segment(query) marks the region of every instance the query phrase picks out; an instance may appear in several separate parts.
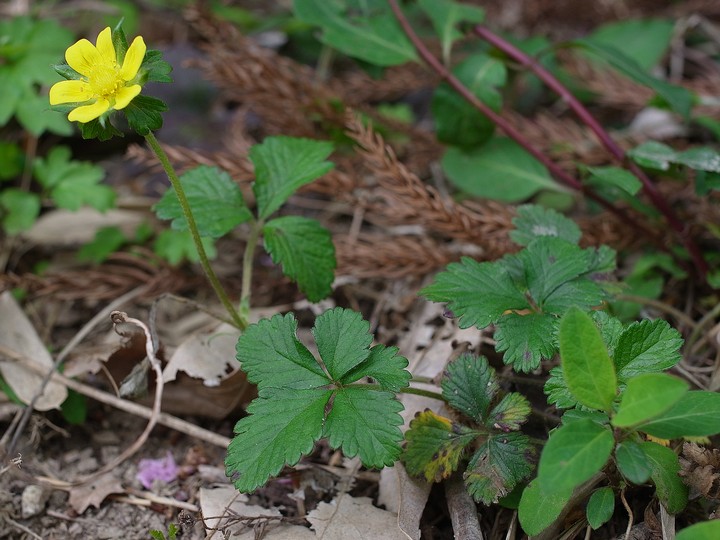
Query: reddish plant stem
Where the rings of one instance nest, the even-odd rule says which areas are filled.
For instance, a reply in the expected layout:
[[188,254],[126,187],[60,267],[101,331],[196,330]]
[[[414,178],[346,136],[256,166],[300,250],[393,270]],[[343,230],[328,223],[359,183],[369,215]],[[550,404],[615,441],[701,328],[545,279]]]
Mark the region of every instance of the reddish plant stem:
[[698,247],[689,235],[687,228],[683,224],[647,174],[634,162],[626,159],[625,151],[616,143],[605,129],[575,96],[551,73],[533,58],[482,25],[476,25],[474,29],[475,34],[489,43],[521,65],[530,70],[552,90],[562,98],[583,123],[591,129],[601,143],[610,153],[614,157],[640,180],[645,194],[658,211],[662,213],[689,253],[701,278],[705,278],[708,267]]
[[644,234],[663,251],[669,250],[654,232],[625,212],[600,196],[562,169],[542,152],[533,146],[523,134],[504,118],[480,100],[441,63],[427,48],[412,27],[400,8],[396,0],[387,0],[396,18],[407,36],[424,62],[439,75],[456,91],[475,108],[481,112],[491,120],[509,137],[521,146],[548,169],[552,176],[564,184],[582,193],[587,197],[618,217],[622,221]]

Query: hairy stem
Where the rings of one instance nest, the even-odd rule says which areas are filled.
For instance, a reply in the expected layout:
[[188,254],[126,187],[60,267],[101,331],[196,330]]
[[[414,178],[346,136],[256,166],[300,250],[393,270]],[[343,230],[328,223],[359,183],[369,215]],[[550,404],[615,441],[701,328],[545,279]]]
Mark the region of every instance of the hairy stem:
[[489,43],[532,72],[552,90],[557,93],[582,122],[591,129],[601,143],[613,157],[623,164],[641,181],[644,192],[658,211],[664,215],[667,222],[675,232],[692,258],[698,273],[704,278],[708,270],[708,266],[695,242],[689,235],[687,227],[684,225],[649,177],[638,165],[627,159],[624,150],[615,142],[607,131],[593,116],[588,110],[558,79],[536,60],[482,25],[477,25],[474,29],[475,34]]
[[[411,394],[418,395],[445,402],[444,397],[439,393],[433,391],[410,387],[399,389],[399,393]],[[354,383],[343,386],[347,388],[352,387],[360,387],[372,390],[384,390],[379,384],[359,383]]]
[[243,258],[242,281],[241,289],[240,312],[241,317],[245,320],[249,320],[250,314],[250,304],[253,266],[255,250],[259,241],[259,237],[263,224],[262,220],[252,222],[250,233],[247,240]]
[[241,329],[246,328],[248,324],[247,320],[242,318],[234,307],[212,268],[204,247],[186,195],[176,172],[169,160],[168,156],[162,148],[152,132],[149,132],[145,137],[149,145],[155,153],[168,177],[177,196],[184,216],[187,222],[193,241],[198,253],[201,265],[209,281],[217,296],[231,317],[235,326]]

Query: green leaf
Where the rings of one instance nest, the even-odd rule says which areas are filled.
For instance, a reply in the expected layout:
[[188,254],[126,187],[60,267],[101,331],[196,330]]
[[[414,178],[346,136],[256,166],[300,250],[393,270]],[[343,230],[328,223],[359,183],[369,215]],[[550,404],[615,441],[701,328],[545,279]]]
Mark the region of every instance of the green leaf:
[[477,501],[487,505],[496,503],[500,497],[507,495],[520,482],[526,479],[534,469],[533,462],[535,451],[527,436],[520,433],[515,432],[504,434],[491,434],[475,453],[470,462],[464,477],[469,494]]
[[553,523],[560,515],[572,496],[572,489],[556,489],[551,492],[542,491],[539,481],[535,479],[527,486],[523,492],[518,510],[518,517],[524,532],[531,536],[537,535]]
[[85,396],[74,390],[68,389],[67,397],[63,402],[60,407],[63,419],[72,425],[80,425],[84,423],[87,417],[87,400]]
[[416,59],[416,54],[413,46],[404,33],[387,6],[376,3],[372,6],[377,8],[377,12],[357,15],[352,9],[353,3],[347,0],[337,0],[330,2],[323,0],[293,0],[293,7],[295,15],[304,22],[322,27],[321,41],[345,54],[379,66],[389,66],[401,64]]
[[504,363],[512,365],[516,371],[531,372],[540,365],[541,360],[550,358],[556,353],[556,336],[558,319],[554,316],[541,313],[532,313],[525,315],[520,315],[513,313],[503,317],[498,321],[495,333],[496,349],[499,353],[504,351],[503,359]]
[[679,401],[688,390],[689,386],[684,380],[662,373],[649,373],[630,378],[622,395],[621,402],[617,413],[612,420],[612,424],[617,427],[629,427],[653,418],[665,412],[674,404]]
[[637,63],[644,71],[648,72],[660,62],[669,48],[674,26],[673,22],[665,20],[644,18],[633,20],[626,20],[604,24],[587,37],[587,39],[598,44],[621,48],[624,54]]
[[40,212],[41,203],[38,195],[14,188],[8,188],[0,191],[0,215],[2,219],[3,228],[7,234],[12,235],[22,232],[30,228],[35,222]]
[[562,426],[552,433],[543,450],[538,467],[538,481],[540,485],[540,490],[549,494],[564,490],[571,490],[583,483],[604,467],[608,460],[614,445],[613,435],[610,430],[590,420],[579,420]]
[[625,478],[634,483],[639,485],[643,484],[650,478],[652,471],[649,461],[640,444],[627,440],[617,445],[615,452],[617,465],[619,470]]
[[614,352],[620,337],[624,330],[622,322],[615,317],[610,316],[606,311],[592,311],[590,315],[597,326],[610,356],[614,358]]
[[560,409],[569,409],[577,406],[578,402],[574,395],[569,391],[561,366],[553,367],[549,372],[549,376],[544,386],[544,392],[548,397],[548,403],[554,405]]
[[266,138],[262,144],[255,145],[250,149],[249,158],[254,165],[256,178],[253,188],[257,201],[259,219],[264,220],[279,208],[298,188],[311,182],[326,173],[333,168],[333,163],[324,160],[333,152],[333,145],[328,142],[292,137],[277,136]]
[[[191,262],[199,263],[199,256],[195,245],[192,236],[189,231],[179,231],[171,229],[167,229],[160,232],[155,239],[154,248],[155,253],[166,260],[172,265],[177,265],[186,259]],[[207,256],[211,260],[215,258],[217,254],[213,238],[207,237],[202,237],[201,241]]]
[[590,420],[600,425],[607,425],[611,422],[609,416],[605,413],[597,411],[585,409],[571,409],[564,412],[561,419],[562,425],[581,420]]
[[464,449],[479,435],[477,431],[451,421],[427,409],[422,412],[418,412],[410,423],[405,436],[407,442],[402,459],[409,474],[416,476],[422,476],[429,482],[438,482],[449,477],[457,468]]
[[590,317],[578,308],[571,308],[561,320],[559,332],[560,352],[563,372],[568,388],[579,403],[591,408],[607,411],[611,409],[616,392],[617,382],[614,367],[603,342],[599,331]]
[[589,500],[586,509],[586,515],[588,523],[594,531],[596,530],[611,519],[614,512],[615,502],[615,498],[613,490],[609,487],[603,487],[594,491]]
[[342,384],[350,384],[363,377],[370,377],[385,391],[397,392],[409,385],[411,374],[405,369],[408,365],[407,359],[398,355],[398,347],[389,347],[379,344],[372,347],[367,358],[342,376]]
[[[494,133],[495,125],[490,119],[468,102],[447,83],[442,83],[435,90],[431,104],[431,108],[435,124],[436,135],[441,142],[457,146],[466,150],[471,150],[487,142]],[[497,89],[506,83],[506,68],[502,62],[484,54],[474,54],[453,68],[453,73],[470,91],[474,95],[497,113],[502,107],[502,98]]]
[[322,368],[310,351],[296,338],[297,322],[292,314],[283,315],[278,314],[248,327],[237,343],[237,358],[240,362],[250,381],[257,384],[260,391],[266,388],[297,389],[309,389],[323,386],[329,382]]
[[675,160],[677,153],[670,147],[657,141],[647,141],[628,151],[627,156],[634,160],[640,166],[664,171],[670,169],[670,164]]
[[531,411],[531,406],[526,397],[517,392],[513,392],[504,396],[502,400],[492,410],[486,422],[486,426],[505,432],[515,431],[519,430],[521,425],[526,422]]
[[308,454],[322,434],[324,410],[331,396],[332,391],[315,388],[309,389],[296,389],[291,393],[285,389],[273,388],[262,390],[259,398],[253,401],[247,408],[248,416],[240,420],[234,428],[235,436],[230,443],[225,461],[226,473],[232,480],[236,488],[242,492],[250,492],[266,482],[270,477],[278,474],[284,465],[294,466],[304,454]]
[[0,141],[0,181],[12,179],[22,173],[24,167],[25,157],[20,147],[15,143]]
[[710,436],[720,433],[720,393],[705,391],[691,391],[686,393],[671,407],[658,417],[636,427],[636,429],[662,439],[672,439],[684,437],[703,437]]
[[573,221],[554,210],[537,205],[521,205],[516,210],[516,217],[511,221],[516,229],[510,232],[510,238],[516,243],[523,246],[529,245],[535,238],[547,236],[560,238],[574,244],[578,243],[581,237],[581,232],[579,228]]
[[106,260],[108,256],[120,249],[124,245],[127,240],[124,234],[118,227],[111,226],[99,229],[96,233],[94,239],[90,242],[83,245],[77,254],[78,260],[98,264]]
[[167,105],[162,101],[156,98],[140,94],[133,99],[128,106],[122,109],[126,117],[131,128],[140,135],[144,136],[148,134],[152,131],[157,131],[162,127],[163,123],[162,113],[168,110]]
[[[202,165],[188,171],[180,177],[180,182],[185,193],[200,235],[215,238],[221,237],[252,217],[244,201],[241,190],[228,174],[218,168]],[[153,208],[158,218],[172,221],[173,230],[184,231],[189,230],[183,211],[174,189],[169,188],[160,200]]]
[[103,212],[115,206],[116,193],[110,186],[100,185],[96,179],[90,176],[80,176],[71,181],[64,181],[52,189],[50,193],[51,197],[58,207],[74,211],[78,210],[82,205],[87,205]]
[[55,113],[49,108],[46,95],[41,95],[33,88],[28,88],[21,95],[16,107],[15,115],[17,119],[24,128],[35,136],[39,136],[47,131],[66,136],[72,135],[73,131],[72,125],[68,122],[66,118]]
[[161,51],[155,50],[147,50],[139,71],[138,76],[140,83],[144,85],[147,82],[154,82],[169,83],[173,81],[170,75],[172,67],[169,63],[163,60]]
[[459,319],[459,327],[466,328],[473,326],[483,328],[495,322],[508,310],[522,310],[530,307],[524,295],[516,286],[508,272],[501,264],[486,262],[481,263],[466,257],[459,263],[450,263],[444,272],[439,273],[432,284],[421,290],[420,294],[432,301],[448,303],[448,307]]
[[368,333],[368,323],[353,311],[337,308],[319,316],[313,331],[322,360],[318,361],[297,338],[297,322],[292,314],[278,315],[249,326],[237,341],[237,356],[250,381],[257,384],[259,397],[248,408],[250,416],[240,421],[236,427],[236,436],[229,447],[226,462],[227,472],[240,490],[247,491],[254,489],[278,472],[284,464],[296,464],[301,454],[309,452],[316,440],[322,436],[327,437],[332,447],[341,448],[347,456],[358,455],[366,467],[379,467],[393,463],[401,453],[402,417],[398,414],[403,408],[393,393],[364,386],[354,386],[331,379],[328,372],[341,375],[364,361],[369,371],[355,373],[356,378],[379,373],[387,386],[406,384],[409,374],[389,374],[389,366],[378,367],[379,362],[388,360],[400,371],[404,360],[379,349],[375,356],[368,348],[372,338]]
[[369,354],[369,348],[373,338],[369,331],[369,323],[363,319],[360,313],[337,307],[325,312],[317,318],[312,332],[317,345],[319,354],[331,378],[337,381],[342,380],[344,375],[367,358]]
[[649,464],[652,470],[651,477],[656,487],[656,493],[660,501],[670,514],[676,514],[683,510],[687,504],[688,498],[688,488],[682,481],[679,475],[680,467],[677,456],[672,450],[653,442],[645,442],[640,445],[648,460]]
[[358,455],[366,467],[380,468],[392,465],[399,457],[402,450],[399,443],[403,437],[399,426],[403,424],[403,420],[399,413],[404,407],[391,392],[381,392],[359,387],[339,388],[334,394],[332,409],[326,418],[323,434],[332,448],[341,448],[345,456],[352,457]]
[[716,173],[720,173],[720,154],[712,148],[704,147],[697,147],[676,153],[676,163],[684,165],[695,170]]
[[[527,248],[518,254],[525,269],[527,283],[530,294],[537,304],[544,308],[546,303],[550,305],[550,309],[554,311],[562,304],[561,311],[567,308],[562,303],[564,292],[561,286],[585,274],[590,268],[590,257],[593,251],[581,249],[576,245],[559,238],[547,236],[536,239],[530,243]],[[598,303],[603,296],[598,286]]]
[[464,354],[448,364],[445,375],[441,383],[443,397],[447,400],[449,405],[477,422],[482,423],[487,419],[489,409],[499,390],[499,385],[496,378],[495,371],[489,364],[485,357],[478,357],[471,354]]
[[683,342],[681,335],[664,320],[658,319],[653,321],[647,320],[632,323],[621,334],[614,352],[614,361],[618,376],[621,381],[625,381],[634,376],[651,372],[657,372],[669,369],[679,362],[681,358],[679,350],[682,346]]
[[457,40],[462,38],[463,34],[456,28],[460,22],[479,23],[484,20],[484,10],[478,7],[449,0],[419,0],[419,6],[428,16],[431,20],[436,33],[440,39],[442,52],[442,56],[446,64],[449,63],[452,44]]
[[676,535],[675,540],[715,540],[720,537],[720,520],[716,519],[695,524],[680,531]]
[[689,117],[693,101],[693,95],[685,88],[673,85],[655,78],[646,73],[638,63],[617,48],[603,44],[597,43],[589,39],[574,40],[574,44],[592,52],[611,66],[634,81],[652,89],[669,105],[671,109],[686,118]]
[[587,181],[591,185],[605,187],[609,186],[614,187],[631,196],[636,194],[642,188],[642,184],[638,178],[627,170],[617,167],[608,166],[604,167],[587,167],[590,176]]
[[471,195],[506,202],[517,202],[527,199],[542,189],[565,192],[565,188],[554,181],[543,165],[511,139],[496,137],[486,144],[471,151],[466,151],[452,147],[447,150],[442,159],[442,166],[450,181],[464,192]]
[[297,283],[301,291],[313,302],[319,301],[331,294],[336,264],[335,251],[330,232],[314,219],[297,216],[282,216],[274,219],[266,223],[263,228],[264,245],[274,262],[282,265],[283,273]]

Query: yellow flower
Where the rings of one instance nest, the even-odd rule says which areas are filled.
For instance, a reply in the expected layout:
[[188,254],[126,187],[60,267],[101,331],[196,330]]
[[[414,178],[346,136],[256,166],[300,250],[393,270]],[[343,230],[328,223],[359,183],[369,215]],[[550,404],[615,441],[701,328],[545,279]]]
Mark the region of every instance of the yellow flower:
[[134,83],[145,55],[146,47],[142,37],[136,37],[128,49],[121,66],[117,60],[117,56],[112,40],[111,29],[108,27],[99,34],[95,45],[86,39],[82,39],[67,49],[65,56],[68,65],[82,76],[79,80],[60,81],[51,87],[49,97],[51,105],[74,103],[82,104],[69,113],[68,120],[86,123],[95,119],[112,109],[117,110],[125,108],[141,91],[141,84]]

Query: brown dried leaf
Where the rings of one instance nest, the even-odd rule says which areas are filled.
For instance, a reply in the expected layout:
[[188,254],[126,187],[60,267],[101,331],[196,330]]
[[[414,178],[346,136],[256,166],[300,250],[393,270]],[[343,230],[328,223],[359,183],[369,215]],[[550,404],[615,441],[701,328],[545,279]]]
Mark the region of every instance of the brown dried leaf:
[[689,498],[693,499],[701,496],[713,499],[720,499],[720,450],[704,448],[692,442],[685,442],[679,460],[681,467],[680,474],[690,489]]
[[111,494],[123,494],[125,491],[117,477],[110,473],[97,477],[94,481],[79,486],[75,486],[70,489],[69,504],[78,514],[82,514],[90,505],[99,508],[103,501]]
[[396,514],[374,507],[370,498],[364,497],[355,498],[345,494],[329,503],[320,503],[317,508],[309,513],[307,518],[319,538],[331,538],[335,540],[361,540],[369,538],[380,540],[407,540],[407,535],[401,531],[398,525]]

